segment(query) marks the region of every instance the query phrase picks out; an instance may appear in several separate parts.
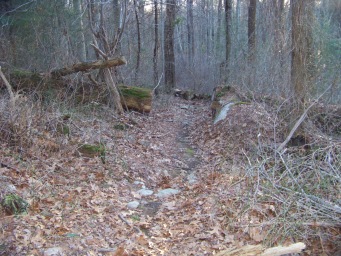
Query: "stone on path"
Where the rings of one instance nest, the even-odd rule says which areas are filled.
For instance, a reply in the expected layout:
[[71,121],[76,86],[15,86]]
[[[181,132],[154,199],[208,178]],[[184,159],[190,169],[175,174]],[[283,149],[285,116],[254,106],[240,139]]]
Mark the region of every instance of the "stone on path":
[[141,196],[149,196],[153,194],[153,191],[148,189],[143,188],[145,189],[141,189],[137,191]]
[[133,202],[129,202],[127,205],[128,208],[131,209],[136,209],[139,205],[140,203],[137,201],[131,201]]
[[63,249],[60,247],[53,247],[55,248],[50,248],[46,250],[45,250],[43,255],[46,256],[59,256],[66,255],[63,253]]
[[156,194],[157,197],[162,198],[169,197],[169,196],[178,194],[180,191],[176,189],[168,188],[167,189],[161,190]]
[[195,174],[194,173],[193,171],[189,176],[188,174],[188,179],[187,177],[189,184],[195,184],[197,182],[197,178]]

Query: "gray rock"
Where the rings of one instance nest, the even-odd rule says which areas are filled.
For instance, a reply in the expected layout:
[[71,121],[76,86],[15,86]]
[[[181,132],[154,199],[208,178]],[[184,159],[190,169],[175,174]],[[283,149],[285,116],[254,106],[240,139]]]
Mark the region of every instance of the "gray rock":
[[220,111],[219,113],[214,120],[214,124],[216,124],[220,121],[225,119],[227,116],[227,114],[232,106],[236,104],[233,102],[229,102],[231,103],[226,104]]
[[44,256],[59,256],[66,255],[63,253],[63,249],[60,247],[53,247],[55,248],[50,248],[44,251]]
[[132,209],[136,209],[139,205],[140,203],[137,201],[131,201],[133,202],[129,202],[127,205],[128,208]]
[[153,191],[148,189],[143,188],[145,189],[141,189],[137,191],[141,196],[149,196],[153,194]]
[[189,176],[188,174],[188,179],[187,177],[189,184],[195,184],[197,182],[197,178],[194,173],[193,171]]
[[169,196],[178,194],[180,191],[176,189],[168,188],[167,189],[161,190],[156,194],[157,197],[162,198],[169,197]]

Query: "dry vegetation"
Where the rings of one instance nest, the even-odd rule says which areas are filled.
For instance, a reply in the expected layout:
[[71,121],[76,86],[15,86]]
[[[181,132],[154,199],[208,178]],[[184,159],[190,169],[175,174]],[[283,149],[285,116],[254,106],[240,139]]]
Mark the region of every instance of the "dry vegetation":
[[[320,106],[320,115],[315,111],[307,118],[305,127],[308,140],[304,145],[289,145],[284,152],[277,152],[276,147],[285,139],[284,118],[278,115],[279,105],[257,101],[234,106],[226,119],[213,126],[208,102],[171,99],[161,102],[155,102],[153,111],[148,115],[131,113],[119,118],[105,105],[89,104],[80,108],[67,108],[55,102],[47,104],[22,96],[17,99],[16,109],[11,109],[6,98],[1,99],[0,133],[1,137],[0,160],[0,195],[2,200],[9,194],[16,194],[30,204],[22,214],[9,213],[3,207],[0,217],[0,255],[48,255],[52,248],[62,255],[215,255],[229,255],[229,249],[261,244],[266,247],[304,242],[308,245],[304,255],[337,255],[340,244],[341,202],[340,194],[341,146],[339,128],[340,116]],[[181,193],[162,199],[153,195],[144,197],[137,192],[144,185],[155,192],[167,188],[178,189]],[[85,155],[79,152],[82,144],[105,144],[105,161],[98,155]],[[140,206],[135,209],[127,209],[127,203],[134,200],[140,201]],[[335,129],[325,125],[329,117]]]

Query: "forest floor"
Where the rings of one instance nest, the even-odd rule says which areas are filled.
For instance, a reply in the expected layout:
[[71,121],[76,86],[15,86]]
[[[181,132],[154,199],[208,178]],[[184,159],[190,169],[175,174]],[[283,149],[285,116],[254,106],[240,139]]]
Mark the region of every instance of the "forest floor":
[[[133,113],[118,119],[104,109],[98,114],[71,117],[70,122],[70,136],[45,133],[30,139],[28,151],[13,153],[5,143],[0,149],[0,177],[3,183],[14,185],[17,193],[30,204],[28,212],[19,216],[8,215],[3,211],[0,216],[0,255],[244,255],[239,249],[251,245],[255,255],[263,250],[257,244],[271,247],[279,244],[288,245],[298,242],[307,242],[304,236],[299,240],[289,232],[286,237],[280,236],[274,221],[278,206],[270,201],[257,202],[255,195],[260,192],[250,188],[250,178],[247,174],[248,156],[257,145],[268,143],[273,136],[273,121],[268,112],[259,105],[239,105],[232,109],[227,121],[212,125],[208,101],[187,101],[175,98],[156,106],[149,115]],[[106,147],[104,164],[99,157],[92,158],[78,155],[79,144],[101,141]],[[312,239],[306,251],[306,255],[320,255],[314,253],[314,247],[327,249],[328,243],[320,241],[314,245]]]

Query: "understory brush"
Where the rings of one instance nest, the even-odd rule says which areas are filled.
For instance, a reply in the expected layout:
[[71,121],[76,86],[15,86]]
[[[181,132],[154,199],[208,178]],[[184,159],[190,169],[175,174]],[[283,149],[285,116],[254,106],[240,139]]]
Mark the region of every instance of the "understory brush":
[[329,252],[331,248],[341,248],[341,201],[340,197],[341,189],[341,141],[326,139],[309,145],[290,147],[282,153],[274,149],[261,148],[256,156],[247,157],[246,175],[249,181],[251,204],[261,206],[267,205],[270,210],[264,214],[265,223],[262,230],[265,234],[265,242],[271,245],[285,241],[289,238],[294,241],[307,240],[314,247],[318,247]]

